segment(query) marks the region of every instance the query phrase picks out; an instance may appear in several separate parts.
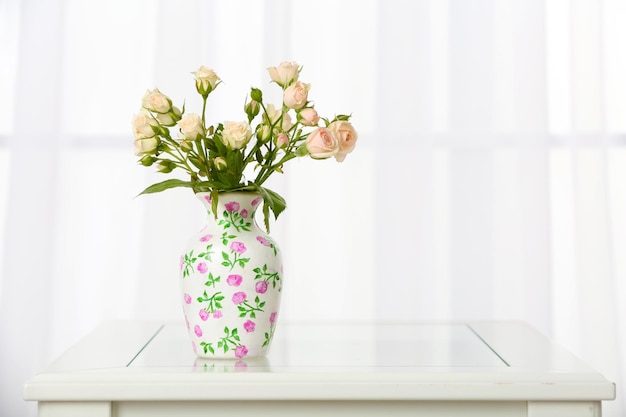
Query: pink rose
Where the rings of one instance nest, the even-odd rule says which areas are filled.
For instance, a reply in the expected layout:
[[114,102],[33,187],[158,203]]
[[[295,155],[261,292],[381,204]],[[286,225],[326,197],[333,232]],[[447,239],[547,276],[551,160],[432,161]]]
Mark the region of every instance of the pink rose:
[[252,206],[256,206],[257,205],[262,201],[262,197],[260,196],[256,198],[251,202]]
[[346,155],[354,150],[358,136],[356,131],[350,122],[346,121],[335,121],[328,126],[328,128],[332,133],[334,137],[338,140],[339,148],[335,157],[338,162],[341,162],[345,159]]
[[199,312],[199,315],[202,320],[205,321],[209,318],[209,313],[203,309],[202,308]]
[[256,292],[260,294],[264,294],[267,290],[268,289],[268,285],[267,282],[263,281],[258,281],[255,286]]
[[307,137],[306,144],[307,150],[312,158],[317,159],[325,159],[336,155],[339,149],[339,144],[337,139],[333,135],[331,131],[326,128],[320,127],[314,131]]
[[201,337],[203,333],[202,330],[199,325],[195,325],[194,328],[194,333],[195,333],[197,337]]
[[191,296],[187,293],[185,293],[184,296],[184,300],[186,304],[190,304],[191,302]]
[[182,254],[179,259],[179,267],[182,271],[183,268],[184,262],[184,257]]
[[225,207],[228,212],[235,212],[239,211],[240,206],[238,202],[234,202],[234,201],[225,204]]
[[246,209],[242,209],[240,213],[243,218],[247,218],[248,216],[248,211]]
[[209,205],[212,204],[211,199],[209,195],[207,195],[205,196],[204,197],[205,200]]
[[270,323],[275,323],[276,319],[277,312],[276,314],[276,312],[272,312],[269,319]]
[[277,137],[276,140],[276,146],[279,148],[285,147],[289,144],[289,140],[288,136],[284,133],[280,133]]
[[200,262],[197,266],[197,270],[201,273],[203,274],[207,272],[208,270],[208,268],[205,262]]
[[294,109],[299,109],[305,106],[307,102],[308,96],[308,92],[310,88],[310,84],[303,83],[299,81],[297,81],[285,89],[283,96],[283,101],[285,105],[289,108]]
[[216,310],[213,314],[213,318],[218,319],[222,317],[223,315],[221,310]]
[[243,303],[246,299],[247,296],[246,296],[245,292],[237,292],[233,294],[232,298],[232,302],[235,304],[239,304]]
[[253,321],[249,320],[243,324],[244,329],[249,333],[254,331],[255,329],[255,324]]
[[203,236],[200,239],[201,242],[206,242],[210,240],[211,238],[212,240],[213,235],[211,234],[207,234]]
[[238,286],[241,284],[242,280],[242,276],[240,275],[232,274],[234,275],[230,275],[227,277],[227,281],[228,285],[233,286]]
[[247,249],[243,242],[232,242],[230,246],[230,249],[235,252],[239,254],[243,254]]
[[235,356],[238,358],[242,358],[246,356],[248,352],[248,350],[244,345],[240,345],[235,348]]
[[302,108],[299,113],[299,119],[302,124],[306,126],[317,126],[320,118],[318,112],[313,108]]
[[269,247],[271,244],[268,240],[261,236],[257,236],[256,238],[258,242],[265,246]]

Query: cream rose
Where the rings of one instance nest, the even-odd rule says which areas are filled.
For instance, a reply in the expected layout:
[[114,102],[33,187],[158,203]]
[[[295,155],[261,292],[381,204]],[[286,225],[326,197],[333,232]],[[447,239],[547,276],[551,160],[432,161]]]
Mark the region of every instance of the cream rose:
[[345,159],[346,155],[354,150],[358,136],[356,131],[350,122],[340,120],[332,123],[327,127],[332,133],[334,137],[338,140],[339,145],[339,149],[335,157],[338,162],[341,162]]
[[156,113],[156,119],[163,125],[168,126],[172,126],[176,125],[177,121],[179,121],[181,117],[181,110],[176,107],[172,105],[172,110],[167,113]]
[[320,118],[318,112],[313,108],[302,108],[299,113],[299,118],[301,123],[306,126],[317,126]]
[[200,116],[195,113],[191,113],[184,116],[178,123],[178,124],[184,139],[196,140],[200,135],[200,137],[204,136],[204,129],[202,125],[202,121]]
[[276,67],[271,67],[267,68],[267,69],[272,80],[284,88],[290,85],[293,81],[297,81],[298,75],[299,75],[300,67],[296,62],[282,62]]
[[163,94],[156,88],[153,91],[147,90],[142,99],[142,107],[150,111],[158,113],[166,113],[170,111],[172,106],[171,100],[167,96]]
[[305,106],[307,102],[308,96],[308,92],[310,88],[310,84],[303,83],[299,81],[297,81],[285,89],[283,96],[283,101],[285,105],[289,108],[294,109],[299,109]]
[[276,141],[276,145],[278,148],[285,147],[289,144],[289,140],[288,136],[284,133],[281,133],[277,136]]
[[157,148],[160,142],[157,136],[147,138],[140,138],[135,140],[134,143],[135,149],[135,153],[137,156],[144,155],[156,154]]
[[332,157],[337,154],[339,147],[338,140],[335,138],[330,130],[326,128],[320,127],[314,131],[307,137],[306,144],[307,151],[312,158],[317,159],[324,159]]
[[280,128],[284,131],[288,131],[293,125],[291,117],[288,113],[282,113],[282,111],[275,108],[274,104],[268,104],[266,107],[266,121],[272,125],[276,124],[282,114],[282,120]]
[[223,123],[222,142],[230,149],[241,149],[248,143],[251,138],[252,134],[251,128],[247,122],[241,122],[227,121]]
[[201,95],[205,95],[210,93],[217,85],[220,81],[220,79],[214,71],[210,68],[205,66],[201,66],[198,70],[192,73],[196,81],[196,87],[198,91]]
[[150,138],[156,135],[155,134],[153,127],[158,127],[158,122],[146,109],[142,108],[137,115],[133,116],[132,124],[133,132],[136,139]]

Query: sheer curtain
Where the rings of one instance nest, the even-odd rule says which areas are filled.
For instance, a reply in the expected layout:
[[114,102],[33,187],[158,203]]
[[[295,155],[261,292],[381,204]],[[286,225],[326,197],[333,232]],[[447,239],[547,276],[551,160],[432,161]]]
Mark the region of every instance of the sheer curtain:
[[[321,0],[314,3],[283,0],[158,1],[0,0],[0,347],[0,415],[35,415],[35,405],[21,402],[21,385],[104,319],[180,319],[176,271],[179,247],[202,222],[201,208],[189,192],[176,190],[157,195],[134,198],[139,190],[163,177],[135,164],[129,123],[146,88],[158,87],[176,101],[196,106],[190,72],[206,63],[225,80],[212,98],[208,113],[213,122],[240,117],[243,100],[251,84],[273,93],[264,68],[289,59],[305,65],[300,78],[312,85],[310,96],[322,114],[350,112],[360,135],[358,147],[344,162],[297,160],[271,186],[285,196],[290,207],[272,228],[286,255],[286,277],[282,320],[525,320],[573,352],[621,386],[626,368],[626,175],[626,55],[624,47],[626,6],[621,0]],[[623,415],[626,410],[620,397],[605,407],[605,416]]]

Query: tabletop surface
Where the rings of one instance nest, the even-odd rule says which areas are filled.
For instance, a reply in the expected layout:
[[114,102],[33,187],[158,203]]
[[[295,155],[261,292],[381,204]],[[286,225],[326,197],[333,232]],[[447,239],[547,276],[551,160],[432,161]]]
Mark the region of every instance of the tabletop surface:
[[270,353],[266,358],[244,358],[240,360],[203,360],[195,357],[183,323],[166,323],[131,321],[106,322],[66,352],[45,371],[37,375],[24,385],[24,399],[37,401],[160,400],[262,399],[303,400],[327,399],[474,400],[609,400],[615,398],[615,386],[600,374],[523,322],[425,323],[279,323]]

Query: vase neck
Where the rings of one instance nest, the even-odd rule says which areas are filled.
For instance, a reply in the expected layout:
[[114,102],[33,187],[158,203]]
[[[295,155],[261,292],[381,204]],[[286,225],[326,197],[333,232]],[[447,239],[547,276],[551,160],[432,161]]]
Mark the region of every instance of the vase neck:
[[[253,219],[256,210],[261,204],[263,200],[259,193],[252,192],[226,192],[218,194],[217,213],[217,217],[230,216],[235,214],[244,218]],[[201,192],[196,194],[205,207],[210,216],[213,213],[211,195],[210,193]]]

